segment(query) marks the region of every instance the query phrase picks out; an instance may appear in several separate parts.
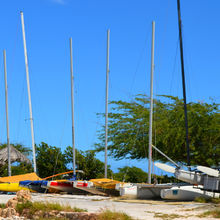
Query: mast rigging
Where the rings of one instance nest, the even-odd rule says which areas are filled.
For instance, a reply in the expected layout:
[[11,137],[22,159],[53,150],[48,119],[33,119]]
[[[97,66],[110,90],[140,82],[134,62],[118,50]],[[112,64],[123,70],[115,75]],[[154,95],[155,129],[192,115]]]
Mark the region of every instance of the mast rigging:
[[182,31],[182,23],[181,19],[180,4],[180,0],[177,0],[178,17],[179,33],[180,50],[181,62],[182,81],[183,92],[184,104],[184,109],[185,121],[186,137],[185,136],[187,151],[187,164],[189,168],[191,164],[190,161],[190,152],[189,143],[188,126],[187,108],[186,95],[185,78],[184,62],[183,49]]

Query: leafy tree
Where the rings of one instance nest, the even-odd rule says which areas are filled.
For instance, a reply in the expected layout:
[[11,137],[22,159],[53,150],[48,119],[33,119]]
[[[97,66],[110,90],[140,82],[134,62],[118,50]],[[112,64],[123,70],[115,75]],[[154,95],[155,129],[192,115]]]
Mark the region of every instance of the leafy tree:
[[64,154],[61,151],[61,149],[54,146],[50,146],[47,144],[43,142],[41,144],[36,147],[36,158],[38,173],[39,176],[43,178],[46,177],[50,176],[54,174],[61,173],[67,171],[67,166],[66,168],[67,161]]
[[[148,141],[149,119],[149,105],[150,101],[147,97],[138,95],[133,102],[116,101],[112,101],[112,111],[109,115],[109,127],[108,138],[109,142],[108,147],[110,155],[117,159],[127,158],[136,159],[142,159],[148,157]],[[192,102],[187,104],[188,112],[190,149],[191,153],[191,162],[193,166],[198,164],[207,166],[218,165],[220,156],[220,117],[219,104],[212,102],[211,104],[198,102]],[[176,97],[168,96],[161,96],[159,100],[154,100],[154,106],[153,137],[153,143],[162,151],[177,162],[187,163],[187,157],[185,143],[185,128],[183,104],[183,100]],[[96,146],[96,151],[100,151],[104,150],[104,128],[100,131],[99,136],[100,141]],[[155,160],[166,162],[166,158],[157,153]]]
[[114,179],[124,182],[138,183],[142,183],[147,182],[148,174],[145,172],[140,168],[134,167],[135,166],[129,167],[130,166],[126,166],[122,168],[118,168],[119,172],[114,174]]
[[20,163],[16,166],[13,166],[11,167],[12,171],[12,175],[17,175],[29,173],[34,172],[33,169],[32,164],[28,164],[26,163],[22,162]]
[[177,179],[173,176],[166,176],[168,175],[160,176],[156,175],[157,182],[160,183],[178,183],[183,182]]
[[[118,168],[119,172],[114,174],[114,179],[118,180],[122,182],[141,183],[146,183],[148,179],[148,174],[145,172],[140,168],[132,166],[133,167],[125,166],[122,168]],[[161,176],[157,175],[153,175],[152,178],[152,183],[166,183],[179,182],[174,176],[169,177],[167,175]]]
[[[82,173],[82,178],[87,180],[97,178],[103,178],[104,176],[104,163],[99,160],[100,159],[95,158],[95,152],[93,151],[84,151],[86,152],[76,150],[76,166],[78,170],[81,170],[85,173],[83,175]],[[72,149],[70,146],[66,148],[65,152],[67,160],[70,163],[72,163],[73,154]],[[109,167],[108,168],[108,175],[109,177],[113,175],[113,174]]]

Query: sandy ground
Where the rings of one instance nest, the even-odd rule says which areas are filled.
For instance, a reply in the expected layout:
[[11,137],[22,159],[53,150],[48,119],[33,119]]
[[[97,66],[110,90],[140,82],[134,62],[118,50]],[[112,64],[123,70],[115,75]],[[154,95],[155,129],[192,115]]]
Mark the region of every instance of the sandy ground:
[[[117,198],[113,198],[98,196],[89,196],[71,195],[49,194],[44,194],[32,193],[32,201],[45,201],[63,204],[67,204],[75,207],[86,209],[90,212],[99,212],[105,209],[109,209],[115,211],[119,211],[124,212],[133,217],[140,220],[161,219],[171,219],[171,214],[176,214],[177,220],[190,219],[203,219],[197,216],[197,215],[202,213],[210,209],[211,205],[204,204],[191,202],[179,202],[161,201],[139,200],[121,200]],[[16,195],[6,195],[2,194],[0,197],[0,203],[5,203],[11,198]],[[166,214],[168,214],[167,218],[164,218]],[[210,220],[215,218],[207,218]]]

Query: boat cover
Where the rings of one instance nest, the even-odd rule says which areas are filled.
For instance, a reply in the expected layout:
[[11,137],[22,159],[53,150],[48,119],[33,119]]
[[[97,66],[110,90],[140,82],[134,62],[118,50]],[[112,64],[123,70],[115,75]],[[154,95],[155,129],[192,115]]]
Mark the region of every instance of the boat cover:
[[33,172],[34,173],[31,173],[19,175],[5,177],[1,177],[0,179],[0,183],[9,182],[14,182],[14,183],[16,182],[17,183],[21,181],[28,180],[34,181],[37,180],[41,180],[41,178],[37,176],[37,174]]
[[115,189],[115,187],[117,183],[122,183],[119,181],[110,179],[104,178],[100,179],[92,179],[88,181],[93,182],[94,186],[99,187],[106,189]]

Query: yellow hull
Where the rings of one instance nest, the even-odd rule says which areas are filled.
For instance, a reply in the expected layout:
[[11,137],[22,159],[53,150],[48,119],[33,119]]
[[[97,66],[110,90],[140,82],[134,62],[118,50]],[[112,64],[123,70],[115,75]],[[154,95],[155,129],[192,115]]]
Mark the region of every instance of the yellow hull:
[[16,192],[22,190],[26,190],[28,189],[24,187],[20,187],[19,184],[20,183],[0,183],[0,191],[11,192]]

